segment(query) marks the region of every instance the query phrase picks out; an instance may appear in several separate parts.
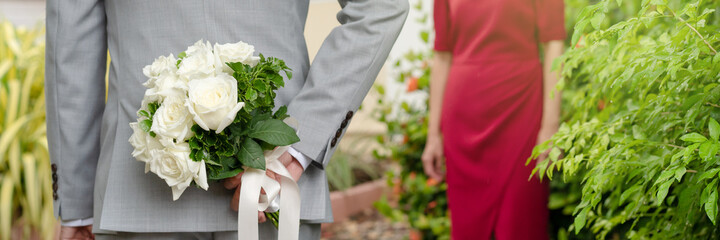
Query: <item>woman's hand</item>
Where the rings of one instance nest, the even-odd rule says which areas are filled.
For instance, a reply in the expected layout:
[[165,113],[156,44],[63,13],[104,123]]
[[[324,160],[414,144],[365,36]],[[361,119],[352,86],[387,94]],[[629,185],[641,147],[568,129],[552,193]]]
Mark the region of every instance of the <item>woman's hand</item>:
[[[560,118],[561,114],[561,92],[555,88],[560,77],[559,70],[553,71],[552,66],[552,62],[562,54],[564,47],[564,42],[559,40],[554,40],[544,43],[543,44],[544,53],[543,68],[543,112],[540,131],[539,131],[536,144],[540,144],[550,139],[558,130],[559,123],[561,122]],[[537,160],[537,164],[541,164],[547,157],[550,151],[546,151],[539,156]]]
[[442,180],[445,174],[443,168],[445,162],[445,158],[443,150],[443,137],[441,133],[436,135],[429,135],[421,158],[425,172],[428,176],[437,180]]
[[[538,134],[536,144],[540,144],[550,139],[558,130],[558,126],[556,125],[545,125],[543,126],[542,126]],[[539,164],[547,158],[549,153],[549,150],[542,153],[540,154],[537,159],[537,164]]]

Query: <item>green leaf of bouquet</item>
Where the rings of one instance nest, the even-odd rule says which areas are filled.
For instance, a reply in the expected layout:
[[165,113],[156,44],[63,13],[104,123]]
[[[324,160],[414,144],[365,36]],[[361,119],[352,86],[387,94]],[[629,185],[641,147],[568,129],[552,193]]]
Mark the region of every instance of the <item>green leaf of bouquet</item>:
[[191,128],[191,129],[195,134],[195,138],[202,140],[203,139],[206,132],[206,131],[199,126],[200,125],[194,124]]
[[157,102],[153,102],[148,104],[148,109],[151,116],[154,115],[157,110],[160,106],[161,105]]
[[213,180],[220,180],[236,176],[237,175],[244,170],[241,168],[236,168],[238,169],[234,169],[227,171],[221,172],[213,176],[208,176],[208,179]]
[[289,70],[289,68],[284,71],[285,72],[287,77],[289,78],[287,79],[292,79],[293,73],[292,75],[292,71]]
[[195,150],[202,149],[201,145],[200,144],[200,140],[199,142],[198,138],[192,137],[188,142],[191,149]]
[[287,106],[282,106],[273,114],[273,118],[282,120],[290,116],[287,113]]
[[278,146],[282,146],[289,145],[300,141],[299,137],[296,134],[294,129],[289,126],[282,121],[277,119],[270,119],[264,121],[258,122],[253,128],[248,135],[249,137],[261,140],[274,145]]
[[243,143],[240,149],[238,156],[238,160],[245,166],[265,170],[265,161],[262,149],[259,144],[254,141],[254,140],[250,138],[246,138]]
[[240,62],[227,62],[226,65],[227,65],[235,72],[246,72],[246,67],[247,65]]
[[205,160],[206,164],[209,164],[210,165],[222,167],[222,165],[221,164],[211,160]]
[[710,135],[713,140],[718,141],[718,139],[720,136],[720,125],[715,119],[711,118],[710,119],[708,126]]
[[283,87],[284,85],[284,80],[281,75],[277,74],[272,74],[274,75],[269,76],[269,78],[275,85],[279,87]]
[[256,100],[258,95],[256,90],[252,88],[248,88],[246,91],[244,96],[246,101],[252,101]]
[[264,81],[260,80],[255,80],[254,82],[253,80],[253,85],[254,89],[255,89],[260,92],[264,92],[268,90],[269,86]]
[[146,119],[141,121],[140,120],[139,125],[142,131],[149,133],[150,131],[151,133],[152,120],[148,119]]
[[238,89],[242,92],[247,90],[248,88],[248,83],[244,80],[240,80],[242,81],[238,81]]
[[230,157],[235,155],[237,150],[235,146],[234,145],[229,143],[228,140],[223,140],[219,145],[219,150],[217,153],[218,156],[226,157]]
[[241,162],[233,155],[229,156],[221,156],[219,161],[222,166],[226,169],[233,169],[240,168],[243,166]]
[[692,142],[697,143],[704,142],[708,139],[706,137],[697,133],[688,133],[690,134],[686,134],[681,137],[680,140],[687,142]]
[[[273,117],[271,113],[262,111],[259,109],[255,109],[250,114],[251,118],[249,124],[248,124],[251,128],[260,122],[265,121],[272,118]],[[251,129],[247,129],[248,132]]]
[[151,115],[149,114],[150,113],[144,110],[140,110],[139,112],[138,110],[138,115],[142,117],[151,118]]
[[217,138],[218,138],[216,134],[211,133],[206,135],[204,141],[207,146],[215,146],[218,140]]

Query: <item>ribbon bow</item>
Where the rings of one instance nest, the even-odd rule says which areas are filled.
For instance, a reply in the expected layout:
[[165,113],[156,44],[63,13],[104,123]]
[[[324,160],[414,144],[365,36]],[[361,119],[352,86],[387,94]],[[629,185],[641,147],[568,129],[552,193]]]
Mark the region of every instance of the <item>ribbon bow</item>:
[[[265,170],[251,168],[247,168],[244,172],[241,178],[242,184],[240,191],[238,210],[238,240],[242,235],[246,239],[259,239],[257,216],[257,211],[265,211],[273,200],[281,194],[280,203],[280,208],[283,210],[279,217],[278,239],[298,240],[299,234],[300,198],[298,186],[286,168],[278,159],[290,146],[276,147],[273,151],[265,151],[266,169],[272,171],[280,176],[281,182],[279,183],[274,179],[267,176]],[[266,194],[261,196],[260,193],[261,188],[265,190]]]

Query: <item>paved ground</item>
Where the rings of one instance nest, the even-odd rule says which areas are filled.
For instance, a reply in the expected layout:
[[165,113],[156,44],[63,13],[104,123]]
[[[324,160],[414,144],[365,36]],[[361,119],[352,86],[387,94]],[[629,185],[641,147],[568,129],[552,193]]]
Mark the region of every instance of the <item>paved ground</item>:
[[321,239],[326,240],[343,240],[366,239],[370,240],[381,239],[383,240],[408,239],[410,231],[408,225],[405,223],[394,223],[389,221],[374,209],[368,209],[363,212],[351,217],[350,219],[342,222],[323,226]]

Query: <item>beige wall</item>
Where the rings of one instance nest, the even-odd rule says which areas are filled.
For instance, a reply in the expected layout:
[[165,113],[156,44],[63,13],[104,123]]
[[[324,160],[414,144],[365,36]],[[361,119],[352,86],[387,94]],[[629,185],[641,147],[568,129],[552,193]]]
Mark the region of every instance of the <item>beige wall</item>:
[[[337,1],[312,1],[310,5],[305,32],[308,49],[311,61],[313,60],[323,41],[327,37],[334,27],[339,26],[336,15],[341,9]],[[348,128],[347,132],[340,144],[341,149],[347,151],[354,151],[358,150],[350,147],[356,145],[357,141],[363,139],[374,139],[374,136],[385,131],[384,126],[372,118],[371,113],[377,104],[378,94],[372,88],[363,103],[363,107],[356,115]],[[386,71],[381,71],[375,84],[379,84],[385,79]]]

